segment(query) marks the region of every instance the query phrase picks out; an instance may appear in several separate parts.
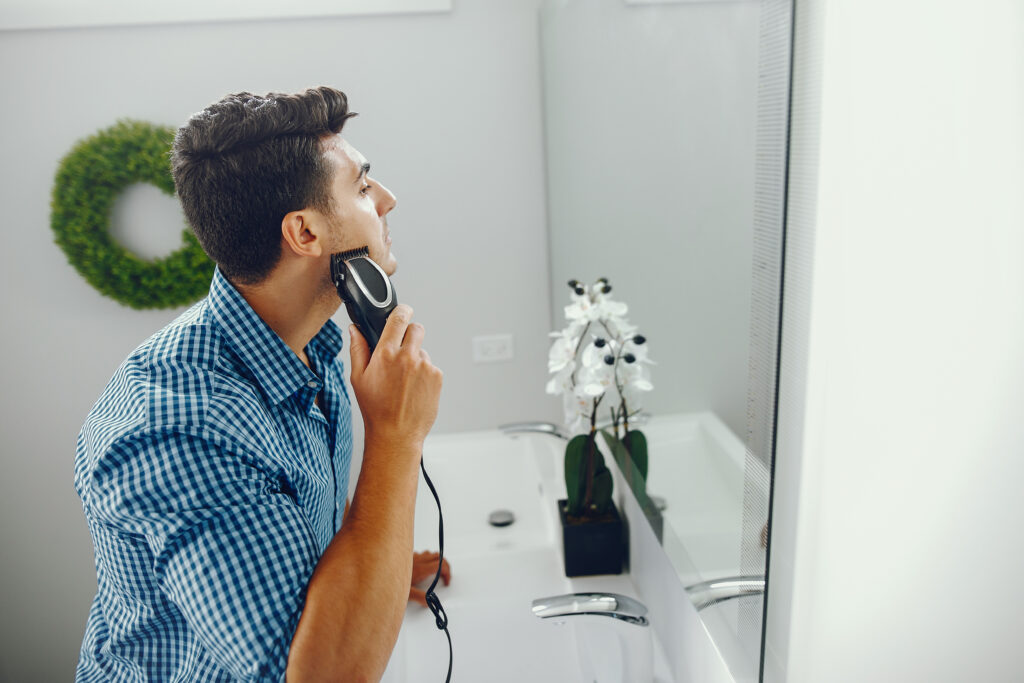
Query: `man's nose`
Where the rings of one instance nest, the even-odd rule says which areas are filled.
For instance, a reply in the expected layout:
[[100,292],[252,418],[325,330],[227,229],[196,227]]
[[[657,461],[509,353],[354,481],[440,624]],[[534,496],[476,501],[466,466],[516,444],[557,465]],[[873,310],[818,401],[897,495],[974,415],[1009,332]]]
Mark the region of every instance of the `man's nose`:
[[381,191],[377,204],[378,216],[384,216],[396,206],[397,201],[393,193],[385,186],[378,182],[377,184]]

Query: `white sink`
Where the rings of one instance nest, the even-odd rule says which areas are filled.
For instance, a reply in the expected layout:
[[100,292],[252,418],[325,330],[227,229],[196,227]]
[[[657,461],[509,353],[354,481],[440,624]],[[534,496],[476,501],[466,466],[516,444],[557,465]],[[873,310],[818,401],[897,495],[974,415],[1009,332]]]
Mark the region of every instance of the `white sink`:
[[[555,500],[565,495],[561,472],[562,442],[543,436],[506,436],[497,431],[431,436],[424,448],[424,463],[440,495],[445,523],[445,555],[452,567],[452,585],[439,584],[437,592],[447,614],[454,652],[453,681],[500,683],[584,683],[578,652],[575,627],[542,621],[531,613],[531,603],[536,598],[577,591],[600,590],[637,595],[627,575],[570,580],[564,576],[560,537]],[[448,664],[448,648],[444,634],[436,628],[432,613],[417,605],[410,605],[383,681],[387,683],[443,682]],[[417,500],[415,543],[417,550],[437,549],[437,514],[433,498],[422,479]],[[498,509],[511,510],[517,519],[511,526],[496,528],[487,523],[489,514]],[[656,645],[655,673],[658,681],[669,681],[667,666]]]

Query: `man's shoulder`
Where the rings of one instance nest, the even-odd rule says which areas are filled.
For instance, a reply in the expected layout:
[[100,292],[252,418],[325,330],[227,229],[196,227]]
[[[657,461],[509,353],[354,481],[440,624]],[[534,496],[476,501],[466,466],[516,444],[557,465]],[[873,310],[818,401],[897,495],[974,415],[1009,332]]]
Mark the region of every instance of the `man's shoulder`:
[[138,346],[121,364],[86,418],[79,436],[76,460],[76,487],[82,492],[93,471],[103,462],[122,459],[127,452],[133,452],[134,468],[161,469],[159,450],[150,452],[144,457],[133,450],[140,444],[171,443],[187,439],[194,443],[205,442],[211,448],[251,452],[259,447],[240,425],[266,424],[267,420],[257,391],[225,343],[223,333],[204,305],[204,299]]
[[126,359],[126,363],[144,364],[148,367],[176,366],[200,368],[205,367],[211,368],[222,346],[222,337],[207,304],[207,300],[203,299],[191,307],[146,340]]
[[119,415],[118,421],[126,427],[150,428],[198,427],[221,402],[239,398],[239,394],[252,395],[251,386],[243,375],[243,370],[226,347],[223,334],[210,312],[204,299],[144,341],[120,365],[87,419],[94,422],[112,414]]

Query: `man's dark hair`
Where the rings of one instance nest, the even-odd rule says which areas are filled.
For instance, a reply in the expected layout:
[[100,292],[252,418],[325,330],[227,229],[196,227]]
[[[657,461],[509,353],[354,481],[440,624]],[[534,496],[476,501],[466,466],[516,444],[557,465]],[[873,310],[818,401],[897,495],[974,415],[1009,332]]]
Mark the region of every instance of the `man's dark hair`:
[[176,190],[186,216],[204,250],[229,280],[241,284],[253,284],[265,278],[281,257],[281,222],[288,212],[309,208],[328,213],[332,212],[329,187],[333,169],[321,146],[322,137],[340,132],[346,120],[357,114],[349,112],[346,94],[323,85],[297,94],[270,93],[262,97],[246,92],[228,95],[190,118],[176,133],[171,156],[171,166]]

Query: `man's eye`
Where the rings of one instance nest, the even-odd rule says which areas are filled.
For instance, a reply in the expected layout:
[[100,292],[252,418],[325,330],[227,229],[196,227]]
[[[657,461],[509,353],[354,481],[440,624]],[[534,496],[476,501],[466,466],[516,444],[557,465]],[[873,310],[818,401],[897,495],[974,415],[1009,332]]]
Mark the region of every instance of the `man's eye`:
[[366,195],[367,191],[369,190],[371,186],[369,185],[364,185],[360,190],[360,194],[362,195]]

